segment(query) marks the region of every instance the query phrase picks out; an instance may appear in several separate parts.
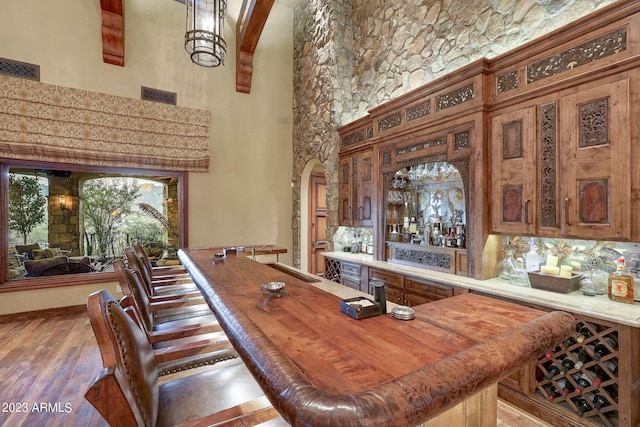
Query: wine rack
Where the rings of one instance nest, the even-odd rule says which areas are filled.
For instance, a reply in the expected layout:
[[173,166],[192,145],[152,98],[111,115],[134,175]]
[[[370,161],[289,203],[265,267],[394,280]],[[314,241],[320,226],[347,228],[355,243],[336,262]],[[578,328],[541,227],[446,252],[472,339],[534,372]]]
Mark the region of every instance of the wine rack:
[[325,279],[339,283],[340,283],[341,273],[341,262],[330,258],[325,258]]
[[614,427],[618,426],[618,389],[619,385],[617,368],[619,363],[618,350],[618,330],[613,327],[577,318],[575,334],[567,339],[564,343],[538,358],[535,373],[535,396],[565,409],[582,418],[596,424]]

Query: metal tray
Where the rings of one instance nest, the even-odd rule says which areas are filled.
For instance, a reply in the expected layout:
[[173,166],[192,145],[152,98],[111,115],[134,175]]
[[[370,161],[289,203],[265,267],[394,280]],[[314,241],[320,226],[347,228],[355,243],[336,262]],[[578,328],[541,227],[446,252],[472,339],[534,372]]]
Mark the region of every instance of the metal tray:
[[568,278],[536,272],[528,272],[530,283],[532,288],[544,290],[561,293],[569,293],[578,290],[580,286],[580,281],[583,274],[577,273],[572,273],[572,277]]

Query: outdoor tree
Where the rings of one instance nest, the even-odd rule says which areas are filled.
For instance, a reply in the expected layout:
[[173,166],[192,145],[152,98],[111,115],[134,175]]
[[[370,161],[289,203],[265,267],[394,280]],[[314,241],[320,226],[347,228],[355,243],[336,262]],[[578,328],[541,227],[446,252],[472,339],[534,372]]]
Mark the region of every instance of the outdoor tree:
[[105,259],[108,255],[108,250],[112,246],[117,230],[131,212],[135,202],[140,194],[138,185],[129,179],[105,178],[98,178],[86,182],[83,187],[82,202],[83,200],[82,210],[86,231],[95,233],[96,239],[96,253]]
[[8,228],[21,234],[23,238],[23,243],[26,244],[29,233],[38,225],[44,223],[46,216],[45,206],[47,202],[46,197],[41,193],[37,179],[28,176],[9,174],[9,187]]

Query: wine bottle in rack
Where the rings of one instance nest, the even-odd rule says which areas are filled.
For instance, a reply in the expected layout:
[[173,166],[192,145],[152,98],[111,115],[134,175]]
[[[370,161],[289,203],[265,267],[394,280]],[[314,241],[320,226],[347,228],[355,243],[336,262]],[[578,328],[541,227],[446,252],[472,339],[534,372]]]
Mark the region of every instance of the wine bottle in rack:
[[570,370],[574,369],[575,362],[568,356],[565,356],[561,361],[561,374],[565,374]]
[[561,369],[554,363],[553,363],[548,367],[546,378],[549,379],[550,379],[560,374],[561,373]]
[[576,342],[581,343],[592,336],[592,332],[587,326],[583,326],[578,329],[577,333]]
[[593,379],[593,383],[594,387],[599,387],[601,383],[608,380],[609,378],[608,374],[603,370],[600,366],[596,365],[593,370],[588,370],[589,374],[591,375]]
[[560,346],[557,346],[552,349],[548,351],[545,355],[545,356],[547,359],[551,359],[555,353],[559,352],[562,350]]
[[[602,342],[600,342],[594,346],[594,360],[598,360],[603,357],[611,353],[609,347]],[[602,339],[615,351],[617,348],[617,342],[612,336],[606,336]]]
[[603,396],[604,395],[597,393],[599,394],[595,394],[593,399],[594,405],[596,409],[598,411],[604,407],[612,405],[611,404],[607,398]]
[[615,373],[617,370],[617,364],[612,360],[611,359],[604,361],[602,364],[608,368],[611,373]]
[[564,397],[568,396],[568,395],[574,391],[575,391],[575,388],[572,382],[568,380],[564,379],[561,379],[557,381],[558,386],[561,388],[561,392]]
[[617,386],[612,384],[613,385],[606,386],[603,388],[613,401],[616,403],[618,402],[618,391]]
[[585,412],[589,412],[593,409],[590,403],[588,402],[593,400],[593,396],[589,393],[585,395],[578,398],[576,402],[576,406],[578,407],[577,414],[581,417],[583,416]]
[[580,349],[577,355],[577,357],[578,361],[576,362],[574,366],[576,369],[580,369],[584,364],[588,363],[593,359],[585,349]]
[[576,391],[579,395],[585,388],[591,387],[592,383],[589,377],[583,372],[577,372],[573,377],[577,384]]
[[551,385],[551,386],[547,388],[547,398],[549,401],[553,401],[555,398],[560,396],[561,394],[561,392],[553,385]]
[[564,347],[567,348],[568,348],[576,344],[577,344],[576,338],[572,336],[569,336],[563,343]]

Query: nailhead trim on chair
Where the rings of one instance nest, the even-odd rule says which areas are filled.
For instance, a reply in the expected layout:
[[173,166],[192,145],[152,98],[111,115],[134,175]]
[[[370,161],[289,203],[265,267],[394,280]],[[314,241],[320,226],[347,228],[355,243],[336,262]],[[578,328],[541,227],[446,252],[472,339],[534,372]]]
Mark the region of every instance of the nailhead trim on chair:
[[197,363],[181,365],[176,367],[175,366],[171,369],[165,369],[159,368],[159,375],[163,376],[184,371],[187,370],[204,366],[213,365],[220,362],[237,358],[237,354],[228,354],[217,358],[208,360]]
[[145,425],[151,425],[151,419],[148,413],[144,410],[145,406],[138,389],[132,379],[130,373],[129,368],[127,365],[127,351],[120,336],[118,326],[112,321],[112,312],[111,307],[115,304],[119,304],[115,301],[107,301],[107,311],[109,315],[109,320],[119,345],[118,345],[123,363],[125,368],[124,373],[130,385],[139,410],[143,418]]

